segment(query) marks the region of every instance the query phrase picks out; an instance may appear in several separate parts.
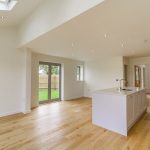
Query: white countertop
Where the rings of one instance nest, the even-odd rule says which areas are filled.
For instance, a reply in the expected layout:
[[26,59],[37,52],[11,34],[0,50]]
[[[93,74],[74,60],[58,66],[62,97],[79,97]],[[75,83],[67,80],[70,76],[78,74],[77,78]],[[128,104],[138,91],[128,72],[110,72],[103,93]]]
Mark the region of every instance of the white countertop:
[[143,90],[146,88],[142,88],[130,87],[125,87],[125,89],[129,89],[132,91],[122,90],[121,91],[116,88],[105,89],[103,90],[98,90],[92,93],[94,94],[105,93],[109,94],[122,95],[126,96]]

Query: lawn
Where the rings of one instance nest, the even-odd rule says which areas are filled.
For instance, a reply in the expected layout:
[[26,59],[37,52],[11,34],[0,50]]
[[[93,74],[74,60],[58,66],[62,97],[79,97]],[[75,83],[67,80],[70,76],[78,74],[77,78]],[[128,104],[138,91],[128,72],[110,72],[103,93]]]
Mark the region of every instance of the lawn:
[[[39,89],[39,101],[49,100],[48,99],[48,89]],[[51,97],[52,101],[54,99],[58,99],[59,97],[59,89],[52,89],[51,92],[52,93]]]

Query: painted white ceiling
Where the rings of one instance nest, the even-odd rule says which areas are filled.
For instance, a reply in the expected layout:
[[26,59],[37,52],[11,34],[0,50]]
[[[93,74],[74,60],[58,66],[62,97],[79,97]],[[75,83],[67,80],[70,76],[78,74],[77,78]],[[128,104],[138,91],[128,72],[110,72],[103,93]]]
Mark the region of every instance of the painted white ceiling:
[[33,49],[36,52],[58,56],[66,57],[75,59],[84,60],[89,60],[98,59],[104,55],[127,56],[146,56],[150,55],[150,0],[105,0],[105,2],[101,4],[81,15],[62,25],[56,29],[46,34],[31,42],[28,47]]
[[18,24],[33,11],[42,1],[45,1],[43,0],[18,0],[18,2],[16,6],[14,7],[12,11],[0,11],[0,26],[14,26]]

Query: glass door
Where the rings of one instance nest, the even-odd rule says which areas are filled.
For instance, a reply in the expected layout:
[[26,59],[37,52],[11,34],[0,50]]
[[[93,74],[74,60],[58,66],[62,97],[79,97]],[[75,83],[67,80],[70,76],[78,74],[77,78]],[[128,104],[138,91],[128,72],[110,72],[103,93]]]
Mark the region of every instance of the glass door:
[[60,88],[61,78],[61,65],[59,64],[51,64],[51,92],[50,90],[51,94],[50,93],[51,97],[52,102],[53,101],[60,100],[61,92]]
[[59,64],[52,63],[40,62],[39,67],[39,103],[42,103],[50,101],[57,101],[61,99],[61,65]]
[[38,94],[39,98],[39,102],[41,102],[48,101],[49,99],[49,65],[44,63],[40,63],[42,64],[39,64],[39,96]]

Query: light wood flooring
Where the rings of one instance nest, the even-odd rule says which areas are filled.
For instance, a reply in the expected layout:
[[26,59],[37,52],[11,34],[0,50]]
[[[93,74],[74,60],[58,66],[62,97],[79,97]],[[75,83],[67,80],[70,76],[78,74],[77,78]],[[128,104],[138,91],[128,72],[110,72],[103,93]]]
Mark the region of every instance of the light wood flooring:
[[130,131],[128,138],[96,126],[92,125],[91,120],[91,99],[81,99],[79,100],[69,101],[52,103],[45,105],[43,105],[33,110],[32,109],[32,113],[26,115],[20,114],[8,117],[0,118],[0,150],[150,150],[150,114],[146,113],[139,121]]

